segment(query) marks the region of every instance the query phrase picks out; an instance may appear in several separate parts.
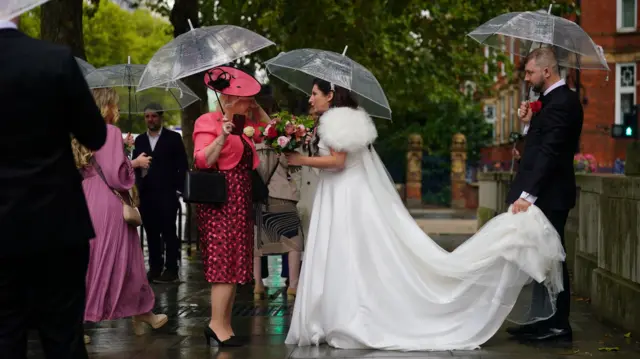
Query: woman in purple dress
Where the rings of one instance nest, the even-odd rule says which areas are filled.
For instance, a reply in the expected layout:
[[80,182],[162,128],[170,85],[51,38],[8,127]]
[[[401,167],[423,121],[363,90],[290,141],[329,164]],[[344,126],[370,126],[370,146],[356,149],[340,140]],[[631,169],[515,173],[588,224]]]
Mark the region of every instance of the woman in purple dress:
[[[90,257],[86,280],[86,296],[85,321],[95,322],[133,317],[134,332],[138,335],[143,335],[146,323],[155,329],[162,327],[167,321],[167,316],[163,314],[157,315],[152,312],[155,302],[155,297],[146,276],[143,253],[136,227],[127,224],[123,217],[123,204],[114,191],[119,191],[126,199],[128,191],[132,189],[135,180],[133,168],[137,167],[148,168],[151,158],[144,153],[131,162],[124,153],[124,144],[121,131],[113,125],[119,118],[117,93],[112,88],[93,89],[94,97],[108,126],[106,143],[99,151],[92,153],[73,139],[72,146],[76,165],[83,176],[83,188],[97,237],[91,241]],[[86,335],[85,342],[91,341]]]

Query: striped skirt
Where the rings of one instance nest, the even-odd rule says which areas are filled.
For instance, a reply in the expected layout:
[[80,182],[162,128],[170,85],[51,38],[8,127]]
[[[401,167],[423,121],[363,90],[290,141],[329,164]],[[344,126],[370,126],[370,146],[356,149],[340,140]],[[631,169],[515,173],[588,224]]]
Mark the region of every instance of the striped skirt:
[[256,225],[255,238],[256,236],[255,256],[287,253],[291,251],[302,251],[304,242],[302,228],[300,218],[296,206],[296,202],[292,201],[274,198],[270,197],[267,206],[262,206],[262,210],[257,211]]

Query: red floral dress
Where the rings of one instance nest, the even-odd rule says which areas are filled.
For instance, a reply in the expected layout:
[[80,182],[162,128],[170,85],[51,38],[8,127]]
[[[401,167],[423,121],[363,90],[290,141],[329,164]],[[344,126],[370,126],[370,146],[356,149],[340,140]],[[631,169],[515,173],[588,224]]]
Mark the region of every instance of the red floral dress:
[[244,150],[241,161],[235,168],[224,172],[226,179],[228,200],[223,206],[203,204],[197,205],[197,216],[201,250],[204,267],[204,274],[207,281],[213,283],[223,283],[244,284],[253,280],[254,219],[252,212],[252,189],[251,170],[253,162],[252,147],[243,139]]

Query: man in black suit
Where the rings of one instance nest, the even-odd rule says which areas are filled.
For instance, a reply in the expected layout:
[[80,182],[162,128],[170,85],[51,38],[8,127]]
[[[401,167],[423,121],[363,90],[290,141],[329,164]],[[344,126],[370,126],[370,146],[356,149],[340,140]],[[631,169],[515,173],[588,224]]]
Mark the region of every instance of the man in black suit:
[[138,169],[136,175],[137,182],[140,195],[140,208],[147,237],[147,242],[149,253],[149,269],[148,276],[149,280],[161,283],[169,283],[178,281],[178,264],[180,253],[180,244],[177,236],[176,219],[179,203],[178,196],[183,191],[185,177],[188,166],[186,151],[180,134],[163,127],[163,108],[157,104],[149,104],[145,109],[145,119],[148,128],[147,132],[138,136],[135,141],[134,158],[142,153],[146,153],[152,158],[152,162],[148,170]]
[[[540,98],[543,107],[534,115],[528,103],[522,103],[519,113],[523,121],[529,123],[524,150],[516,176],[507,197],[508,203],[513,203],[512,209],[514,213],[525,211],[533,203],[540,208],[558,232],[564,247],[564,228],[570,210],[576,205],[576,186],[573,163],[574,152],[578,147],[583,121],[583,110],[578,95],[567,86],[559,74],[558,63],[552,50],[548,48],[541,48],[533,51],[525,60],[525,81],[531,84],[535,92],[542,94]],[[557,298],[555,315],[548,320],[531,325],[507,329],[510,334],[532,340],[543,340],[555,338],[572,338],[572,331],[569,323],[570,303],[570,284],[566,261],[563,265],[563,278],[564,290]],[[537,291],[541,290],[542,286],[538,284]]]
[[82,178],[75,165],[70,142],[71,134],[88,148],[95,151],[101,148],[106,140],[106,126],[70,49],[30,38],[17,30],[18,18],[8,22],[0,22],[0,126],[0,259],[0,359],[26,358],[28,326],[33,326],[38,330],[46,358],[88,358],[83,339],[83,326],[85,303],[85,279],[89,257],[89,242],[95,235],[81,184]]

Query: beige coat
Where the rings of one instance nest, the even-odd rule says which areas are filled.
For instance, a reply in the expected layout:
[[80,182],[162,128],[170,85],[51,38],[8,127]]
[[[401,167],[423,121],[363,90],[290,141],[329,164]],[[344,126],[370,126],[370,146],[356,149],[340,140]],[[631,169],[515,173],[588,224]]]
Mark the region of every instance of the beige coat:
[[301,181],[295,177],[300,177],[300,171],[297,171],[291,174],[292,179],[290,182],[287,177],[289,169],[287,161],[285,156],[281,154],[279,163],[268,185],[269,191],[269,196],[274,198],[298,202],[300,198],[300,193],[298,184]]

